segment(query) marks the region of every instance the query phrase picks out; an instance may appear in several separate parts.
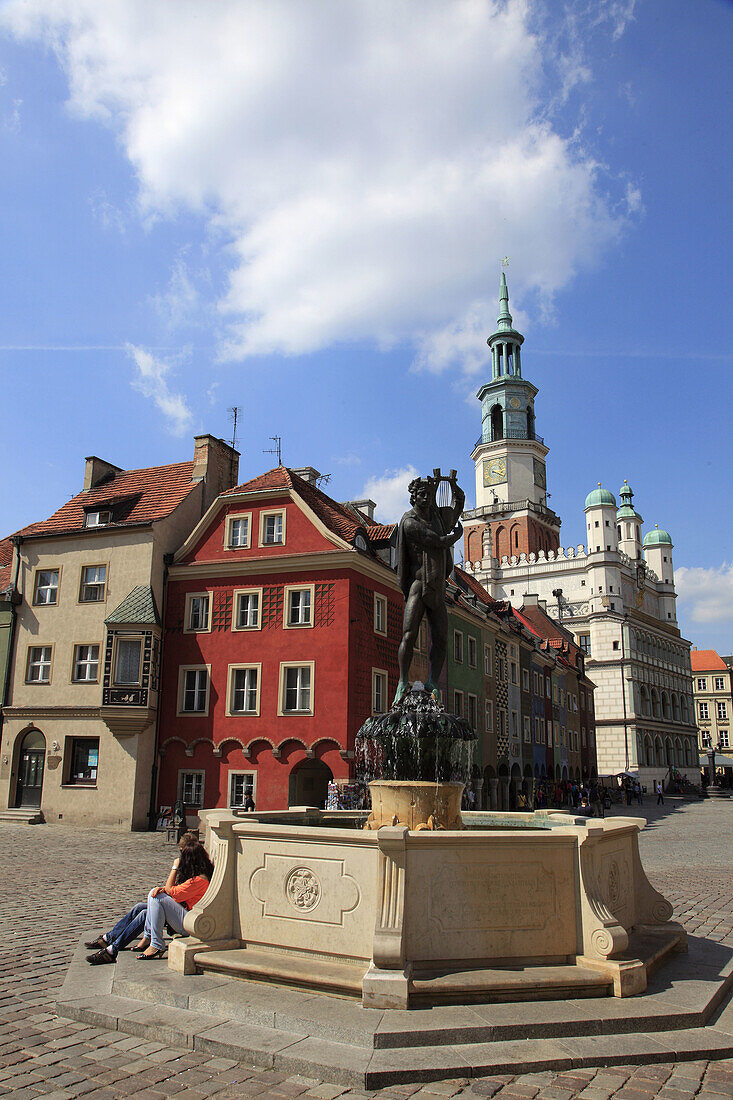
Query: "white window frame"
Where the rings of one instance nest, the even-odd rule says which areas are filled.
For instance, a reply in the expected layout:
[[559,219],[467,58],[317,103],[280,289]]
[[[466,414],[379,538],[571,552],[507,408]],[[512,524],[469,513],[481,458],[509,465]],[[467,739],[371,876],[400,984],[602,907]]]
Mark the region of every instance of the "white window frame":
[[[177,796],[179,800],[183,801],[185,806],[195,809],[204,808],[205,804],[205,786],[206,774],[204,769],[183,768],[178,770]],[[184,790],[184,777],[188,775],[193,775],[201,777],[200,802],[188,802],[183,798]]]
[[549,719],[545,719],[546,733],[547,739],[546,741],[547,747],[553,748],[553,722]]
[[530,717],[525,715],[523,718],[523,739],[525,743],[532,744],[532,738],[531,721]]
[[[29,645],[27,649],[25,671],[25,683],[31,685],[49,685],[52,681],[54,650],[54,644],[46,645]],[[39,678],[31,678],[30,673],[32,664],[41,671],[47,668],[48,672],[47,677]],[[35,661],[32,659],[32,655],[35,651],[39,651],[43,654],[45,651],[49,651],[49,656],[46,661],[42,655],[39,660]]]
[[[238,662],[228,666],[225,715],[229,717],[259,717],[260,713],[261,683],[261,677],[262,664],[257,662]],[[257,674],[256,701],[254,709],[248,710],[235,710],[232,705],[233,699],[235,672],[240,671],[255,670]]]
[[718,721],[728,721],[727,706],[726,701],[722,700],[716,700],[716,717]]
[[725,690],[725,681],[724,677],[714,677],[714,690],[719,691]]
[[[228,514],[225,521],[224,542],[224,549],[227,551],[233,551],[251,548],[252,534],[252,511],[248,512],[234,512]],[[240,521],[247,520],[247,538],[245,542],[232,544],[232,527],[235,521]]]
[[85,528],[95,528],[109,525],[112,521],[112,510],[108,508],[106,509],[98,509],[85,512],[84,521]]
[[492,652],[491,646],[485,643],[484,648],[484,675],[487,676],[492,677],[494,673],[493,667]]
[[[84,604],[93,603],[103,603],[106,601],[109,581],[109,564],[104,562],[94,562],[82,564],[80,574],[80,581],[78,593],[78,603]],[[104,569],[104,582],[89,582],[85,581],[85,574],[88,569]],[[86,587],[93,588],[102,588],[102,595],[97,599],[83,599],[83,593]]]
[[[209,710],[211,681],[211,664],[198,664],[196,665],[179,665],[178,678],[177,711],[177,717],[194,718],[208,717]],[[204,710],[184,710],[185,686],[186,673],[204,671],[206,675],[206,685],[205,706]]]
[[696,678],[696,690],[701,691],[707,691],[707,682],[706,678]]
[[[143,643],[143,635],[138,633],[130,632],[120,634],[115,637],[114,643],[112,667],[112,682],[115,686],[124,687],[133,687],[140,686],[142,679],[143,655],[142,649]],[[131,641],[137,643],[139,652],[138,675],[137,680],[133,681],[121,681],[117,679],[117,661],[119,645],[120,641]]]
[[730,747],[729,740],[729,732],[726,728],[725,730],[719,730],[718,733],[720,743],[722,748],[728,749]]
[[[314,624],[315,598],[315,584],[295,584],[284,586],[283,603],[283,625],[284,629],[292,629],[299,630],[313,628]],[[300,593],[305,592],[310,593],[309,616],[308,622],[290,622],[291,598],[294,593]]]
[[453,634],[453,658],[455,663],[463,663],[464,657],[464,637],[463,632],[454,629]]
[[[100,643],[96,642],[88,642],[84,643],[74,643],[72,653],[72,661],[71,682],[79,684],[93,684],[99,682],[99,671],[101,647]],[[97,648],[97,657],[95,662],[88,659],[80,663],[78,655],[80,649],[85,648],[90,650],[93,646]],[[77,672],[78,668],[83,665],[88,668],[94,664],[96,665],[96,674],[94,678],[86,677],[78,677]]]
[[[232,611],[231,630],[234,632],[244,632],[257,630],[261,630],[262,616],[263,590],[260,586],[248,588],[234,589],[232,595]],[[239,602],[241,597],[246,595],[257,595],[258,601],[257,621],[255,625],[241,626],[238,625],[239,615]]]
[[698,715],[700,720],[708,721],[710,717],[709,714],[709,706],[708,701],[698,701]]
[[233,778],[242,777],[250,778],[252,782],[252,787],[251,792],[253,800],[256,804],[257,771],[233,769],[228,772],[227,785],[227,803],[229,809],[237,809],[244,806],[244,802],[240,803],[234,803],[232,797]]
[[[387,597],[375,591],[374,596],[374,603],[373,628],[375,633],[381,636],[387,637],[388,609],[388,602]],[[379,625],[380,616],[383,624]]]
[[[202,591],[200,592],[186,593],[184,628],[184,633],[206,633],[211,631],[212,611],[213,603],[212,592],[208,591]],[[191,627],[191,623],[192,605],[194,600],[200,600],[205,598],[207,602],[206,624],[202,626]]]
[[514,740],[518,740],[520,737],[519,716],[519,712],[513,709],[510,713],[511,717],[510,724],[510,735]]
[[459,717],[464,717],[464,692],[457,688],[453,693],[453,713]]
[[[286,545],[286,509],[283,507],[275,509],[262,510],[259,515],[259,547],[282,546]],[[282,539],[278,542],[265,542],[265,519],[274,516],[280,516],[282,520]]]
[[[383,714],[387,712],[388,706],[388,674],[386,670],[372,667],[371,702],[371,711],[372,715]],[[377,685],[381,684],[383,703],[383,709],[377,709]]]
[[485,699],[485,729],[487,733],[493,732],[493,701],[490,699]]
[[[279,670],[278,709],[278,716],[297,717],[312,717],[315,713],[315,661],[289,661],[280,663]],[[306,710],[285,710],[286,688],[286,674],[289,669],[300,669],[307,667],[310,671],[310,707]]]
[[[61,575],[61,567],[52,567],[48,568],[38,567],[35,571],[34,575],[33,596],[33,606],[58,606]],[[56,581],[55,585],[40,585],[40,578],[43,573],[56,573]],[[52,600],[38,600],[38,594],[42,587],[44,591],[55,592],[55,598]]]
[[510,678],[512,685],[518,686],[519,682],[518,675],[518,664],[515,658],[510,661]]
[[530,671],[526,668],[521,668],[522,678],[522,690],[526,692],[530,692]]

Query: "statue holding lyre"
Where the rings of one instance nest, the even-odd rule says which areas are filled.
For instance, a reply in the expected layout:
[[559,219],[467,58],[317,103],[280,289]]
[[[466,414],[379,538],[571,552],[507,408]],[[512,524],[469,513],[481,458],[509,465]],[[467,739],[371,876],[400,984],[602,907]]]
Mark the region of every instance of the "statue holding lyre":
[[453,567],[452,545],[461,537],[462,527],[459,520],[465,501],[465,495],[457,484],[455,469],[445,478],[437,468],[431,477],[414,479],[409,486],[411,509],[404,514],[399,525],[397,551],[397,574],[405,599],[403,634],[398,655],[400,678],[393,706],[397,706],[410,690],[409,669],[423,616],[427,617],[430,629],[429,676],[424,688],[439,701],[438,681],[446,658],[448,623],[445,596],[445,582]]

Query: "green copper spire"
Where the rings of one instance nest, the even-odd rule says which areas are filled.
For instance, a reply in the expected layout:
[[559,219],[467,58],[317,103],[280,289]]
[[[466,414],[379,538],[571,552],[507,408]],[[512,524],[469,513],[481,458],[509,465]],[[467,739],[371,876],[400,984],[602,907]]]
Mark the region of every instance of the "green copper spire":
[[499,332],[513,331],[513,321],[512,316],[509,310],[509,297],[505,274],[502,271],[500,282],[500,310],[497,322]]

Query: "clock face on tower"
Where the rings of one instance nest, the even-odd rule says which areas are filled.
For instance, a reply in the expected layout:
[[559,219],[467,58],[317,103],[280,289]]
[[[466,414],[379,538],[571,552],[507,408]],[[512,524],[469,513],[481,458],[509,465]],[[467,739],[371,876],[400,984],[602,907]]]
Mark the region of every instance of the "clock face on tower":
[[484,486],[488,486],[500,484],[506,482],[507,478],[507,462],[506,458],[498,458],[485,461],[483,465],[483,482]]
[[540,488],[544,490],[546,489],[546,469],[544,463],[534,458],[534,483]]
[[517,409],[521,407],[521,402],[519,398],[515,396],[510,399],[509,404],[512,409]]

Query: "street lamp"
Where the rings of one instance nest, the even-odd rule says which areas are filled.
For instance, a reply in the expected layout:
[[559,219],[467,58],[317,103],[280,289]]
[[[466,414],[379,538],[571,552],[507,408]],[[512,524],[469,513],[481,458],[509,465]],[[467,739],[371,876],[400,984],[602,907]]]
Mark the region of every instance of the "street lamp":
[[716,752],[722,756],[723,745],[719,739],[717,746],[713,748],[712,741],[707,753],[710,771],[710,777],[707,791],[708,797],[717,798],[729,798],[729,793],[720,786],[716,779],[715,766],[715,760]]

